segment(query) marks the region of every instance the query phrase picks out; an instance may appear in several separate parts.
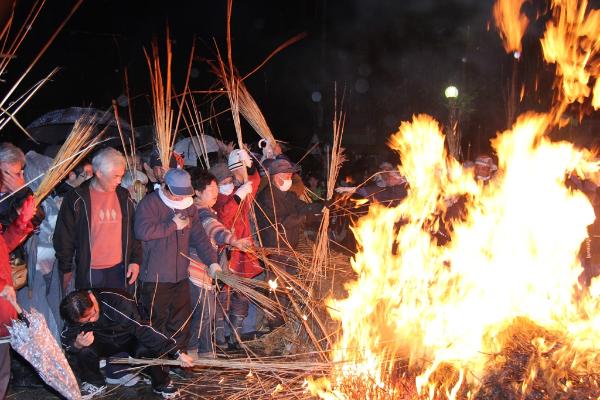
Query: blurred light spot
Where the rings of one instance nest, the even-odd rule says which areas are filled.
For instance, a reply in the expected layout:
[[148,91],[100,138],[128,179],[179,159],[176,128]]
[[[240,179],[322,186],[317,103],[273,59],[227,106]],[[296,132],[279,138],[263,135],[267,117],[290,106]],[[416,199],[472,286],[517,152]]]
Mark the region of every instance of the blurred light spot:
[[313,91],[311,95],[311,98],[313,102],[317,103],[321,101],[322,97],[321,93],[318,91]]
[[128,105],[128,99],[125,95],[121,94],[117,99],[117,104],[121,107],[127,107]]
[[192,67],[190,73],[191,78],[198,78],[200,76],[200,72],[199,71],[196,67]]
[[359,93],[366,93],[369,89],[369,84],[367,80],[363,78],[360,78],[356,81],[355,86],[355,90]]

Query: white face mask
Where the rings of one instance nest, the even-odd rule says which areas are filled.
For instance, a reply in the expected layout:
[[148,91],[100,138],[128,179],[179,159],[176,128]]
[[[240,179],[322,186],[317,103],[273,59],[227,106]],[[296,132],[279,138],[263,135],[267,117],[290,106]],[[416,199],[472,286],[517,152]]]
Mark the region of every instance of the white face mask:
[[167,197],[164,193],[162,188],[158,190],[158,192],[160,198],[166,206],[172,209],[183,210],[188,208],[193,205],[193,198],[190,196],[178,201],[172,200]]
[[382,177],[380,176],[382,175],[376,175],[374,179],[376,186],[382,188],[386,187],[386,183]]
[[219,185],[219,193],[223,194],[224,195],[229,195],[233,192],[234,188],[234,184],[233,183],[229,183],[227,184]]
[[292,180],[290,179],[285,179],[287,180],[283,180],[283,182],[279,189],[284,192],[288,191],[291,188],[292,184]]

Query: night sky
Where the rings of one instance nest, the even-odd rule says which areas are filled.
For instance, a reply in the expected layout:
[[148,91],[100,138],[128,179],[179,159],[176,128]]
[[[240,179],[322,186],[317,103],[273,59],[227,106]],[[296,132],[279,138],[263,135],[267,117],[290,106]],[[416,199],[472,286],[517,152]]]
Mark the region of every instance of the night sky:
[[[414,113],[428,113],[445,123],[449,112],[442,92],[450,83],[458,86],[463,102],[464,145],[471,143],[474,152],[485,150],[490,136],[506,128],[505,91],[514,63],[512,57],[505,53],[492,21],[492,0],[310,0],[294,1],[234,0],[232,26],[234,63],[242,74],[250,71],[281,43],[300,33],[306,33],[306,38],[282,51],[246,82],[277,138],[289,141],[292,147],[301,152],[314,134],[325,140],[330,139],[335,81],[340,95],[344,91],[347,116],[345,145],[367,152],[381,153],[390,134]],[[174,46],[175,89],[182,89],[192,38],[198,39],[191,89],[206,90],[216,83],[205,60],[214,60],[215,50],[213,39],[225,50],[226,0],[185,1],[87,0],[80,8],[24,83],[23,90],[57,66],[62,67],[55,79],[39,92],[18,116],[24,126],[49,110],[73,106],[90,106],[105,109],[124,92],[123,69],[128,69],[135,126],[151,124],[148,72],[142,50],[155,37],[164,42],[165,28],[169,24]],[[544,18],[532,23],[524,39],[524,54],[518,66],[519,78],[528,91],[520,108],[544,110],[551,98],[551,68],[543,64],[539,43]],[[3,85],[13,82],[65,16],[72,2],[64,0],[47,4],[17,58],[10,66]],[[220,136],[232,141],[235,136],[230,116],[218,118]],[[542,1],[528,3],[526,12],[532,16],[546,9]],[[205,114],[209,113],[210,98],[198,95],[197,99]],[[30,8],[31,1],[19,0],[17,10],[20,16]],[[221,111],[229,105],[224,97],[214,102],[214,110]],[[245,140],[254,141],[257,137],[246,124],[244,131]],[[207,132],[218,136],[216,124],[206,125]],[[17,129],[9,125],[2,134],[10,136]],[[533,91],[536,76],[539,80],[540,92]]]

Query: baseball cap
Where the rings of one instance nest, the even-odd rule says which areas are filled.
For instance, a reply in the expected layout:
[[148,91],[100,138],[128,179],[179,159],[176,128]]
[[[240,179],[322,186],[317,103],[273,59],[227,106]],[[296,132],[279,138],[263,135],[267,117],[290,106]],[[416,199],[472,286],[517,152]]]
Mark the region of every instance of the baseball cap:
[[192,196],[194,193],[191,182],[191,178],[188,172],[182,169],[174,168],[170,168],[164,176],[164,181],[170,192],[178,196]]

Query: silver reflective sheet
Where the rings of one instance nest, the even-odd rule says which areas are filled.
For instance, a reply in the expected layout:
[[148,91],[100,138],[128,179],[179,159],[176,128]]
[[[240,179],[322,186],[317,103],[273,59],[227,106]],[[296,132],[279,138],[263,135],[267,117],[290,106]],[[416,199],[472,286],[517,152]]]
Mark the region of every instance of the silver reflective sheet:
[[81,395],[77,381],[60,347],[50,332],[42,315],[32,308],[30,312],[23,312],[30,324],[29,328],[22,320],[14,320],[12,326],[8,327],[10,334],[10,343],[13,349],[29,362],[39,374],[43,381],[69,400],[81,400]]

